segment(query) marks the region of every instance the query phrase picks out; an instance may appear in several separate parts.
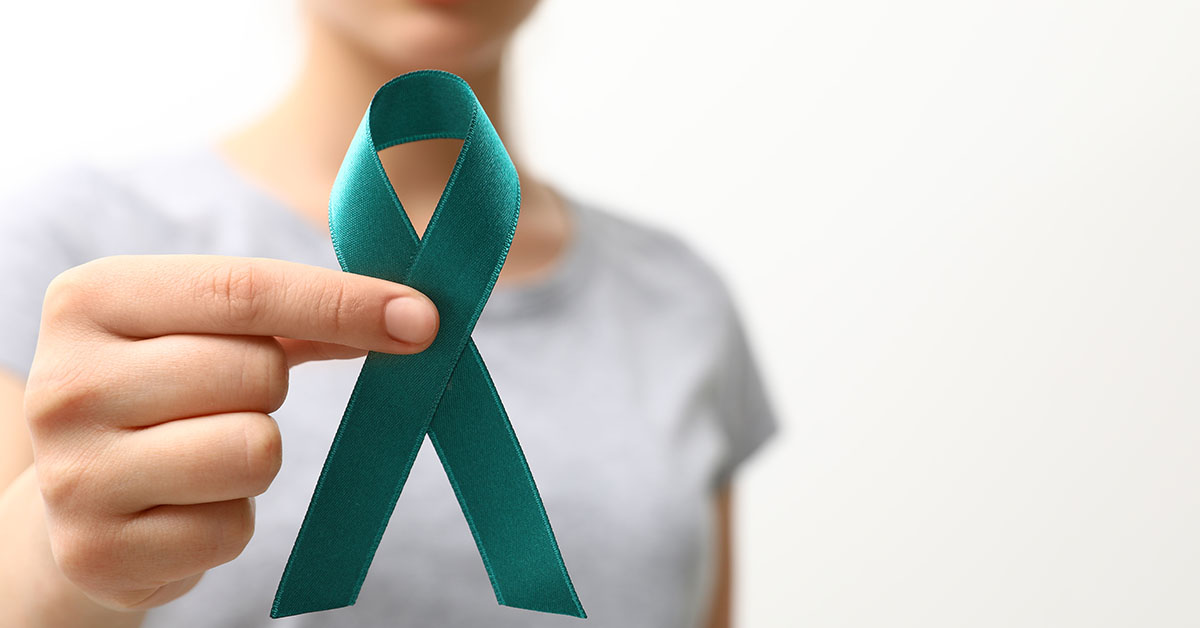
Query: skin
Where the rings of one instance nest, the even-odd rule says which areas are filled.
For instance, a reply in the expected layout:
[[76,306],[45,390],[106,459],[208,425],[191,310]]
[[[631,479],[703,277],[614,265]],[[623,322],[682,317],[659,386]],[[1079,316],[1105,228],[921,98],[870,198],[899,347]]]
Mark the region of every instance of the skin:
[[[0,371],[0,556],[0,625],[117,627],[140,626],[145,610],[186,594],[209,568],[235,559],[254,533],[254,496],[265,492],[279,469],[282,441],[271,414],[285,400],[289,368],[304,361],[357,357],[369,350],[406,354],[424,350],[436,334],[438,313],[431,302],[413,289],[386,281],[276,260],[176,255],[108,257],[71,269],[53,280],[47,291],[37,349],[28,382]],[[505,131],[500,95],[504,46],[536,1],[395,3],[378,0],[310,0],[303,3],[310,45],[299,78],[275,109],[220,142],[221,152],[236,168],[312,222],[324,228],[327,197],[348,142],[376,87],[395,75],[429,66],[448,70],[467,78],[515,158],[523,192],[520,220],[500,284],[535,281],[553,268],[572,235],[562,198],[544,183],[527,175]],[[418,232],[427,224],[461,144],[454,140],[431,140],[389,148],[380,157]],[[730,625],[732,489],[726,485],[714,492],[718,567],[707,624],[714,628]]]

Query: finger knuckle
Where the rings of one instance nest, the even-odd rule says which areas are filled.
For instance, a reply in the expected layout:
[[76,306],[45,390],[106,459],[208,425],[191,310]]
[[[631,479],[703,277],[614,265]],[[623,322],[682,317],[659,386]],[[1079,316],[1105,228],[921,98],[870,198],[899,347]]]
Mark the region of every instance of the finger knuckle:
[[61,509],[72,501],[74,497],[84,492],[88,481],[86,467],[75,460],[64,460],[64,456],[42,456],[42,460],[37,462],[37,471],[39,487],[43,500],[49,508]]
[[42,432],[92,416],[101,406],[106,398],[113,393],[113,383],[94,367],[92,361],[75,359],[43,359],[39,357],[33,364],[26,385],[24,400],[24,414],[32,432]]
[[218,307],[224,309],[218,313],[234,324],[246,324],[254,322],[260,314],[261,298],[260,293],[265,283],[262,271],[254,264],[229,263],[217,266],[210,273],[208,280],[208,288]]
[[91,286],[92,276],[100,262],[94,261],[86,264],[74,267],[60,273],[50,281],[44,294],[42,313],[42,321],[50,326],[56,326],[70,319],[86,309],[92,293]]
[[315,323],[324,327],[328,327],[335,335],[340,333],[350,325],[351,311],[356,305],[345,280],[340,277],[318,286],[319,291],[313,313],[316,319]]
[[110,454],[112,441],[108,434],[98,431],[83,431],[61,437],[57,435],[44,442],[35,439],[35,471],[39,489],[48,509],[70,512],[75,516],[88,513],[109,488],[115,458]]

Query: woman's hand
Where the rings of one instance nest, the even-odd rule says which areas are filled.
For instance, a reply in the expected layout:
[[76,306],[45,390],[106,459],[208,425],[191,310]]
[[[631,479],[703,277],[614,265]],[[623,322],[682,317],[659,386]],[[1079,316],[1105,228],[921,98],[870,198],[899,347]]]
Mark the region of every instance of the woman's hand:
[[25,411],[33,441],[37,479],[45,505],[50,546],[60,571],[93,600],[115,609],[139,609],[162,604],[188,591],[207,569],[233,559],[243,550],[254,529],[253,496],[264,493],[281,465],[281,438],[271,414],[285,401],[289,366],[310,359],[354,357],[368,350],[409,354],[425,349],[437,333],[437,313],[431,301],[413,289],[382,280],[276,260],[204,256],[123,256],[100,259],[67,271],[55,279],[47,290],[38,347],[25,390]]

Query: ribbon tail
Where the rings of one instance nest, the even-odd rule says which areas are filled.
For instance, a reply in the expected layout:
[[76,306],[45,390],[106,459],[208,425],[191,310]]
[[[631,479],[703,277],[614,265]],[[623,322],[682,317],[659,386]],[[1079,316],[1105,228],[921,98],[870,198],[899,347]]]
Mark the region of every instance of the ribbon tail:
[[412,363],[395,354],[370,353],[365,361],[320,476],[278,588],[270,616],[276,618],[353,605],[429,425],[429,417],[405,416],[404,408],[434,408],[439,400],[421,398],[439,387],[406,385]]
[[585,614],[568,574],[548,518],[521,447],[480,355],[473,342],[469,342],[458,362],[429,428],[429,436],[438,454],[472,532],[499,603],[506,606],[586,618]]

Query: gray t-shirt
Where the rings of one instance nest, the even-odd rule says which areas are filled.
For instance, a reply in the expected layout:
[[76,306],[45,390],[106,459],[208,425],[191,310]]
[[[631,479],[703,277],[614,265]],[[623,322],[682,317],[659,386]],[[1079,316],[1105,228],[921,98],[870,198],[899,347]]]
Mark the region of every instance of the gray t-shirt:
[[[715,567],[713,493],[777,428],[736,311],[723,284],[709,267],[675,237],[570,199],[576,230],[565,256],[548,278],[523,286],[497,286],[473,334],[520,439],[591,627],[686,627],[702,625],[709,607]],[[283,435],[283,465],[274,484],[257,501],[256,534],[239,558],[209,571],[188,595],[149,612],[146,627],[367,626],[576,626],[577,619],[497,606],[477,548],[434,451],[426,441],[412,470],[355,606],[279,620],[267,618],[273,595],[362,360],[308,363],[293,369],[287,401],[275,414]],[[97,257],[115,254],[199,253],[277,258],[338,269],[328,236],[243,176],[210,147],[202,146],[105,169],[79,164],[61,167],[7,199],[0,209],[0,368],[26,375],[33,355],[44,288],[57,273]]]

